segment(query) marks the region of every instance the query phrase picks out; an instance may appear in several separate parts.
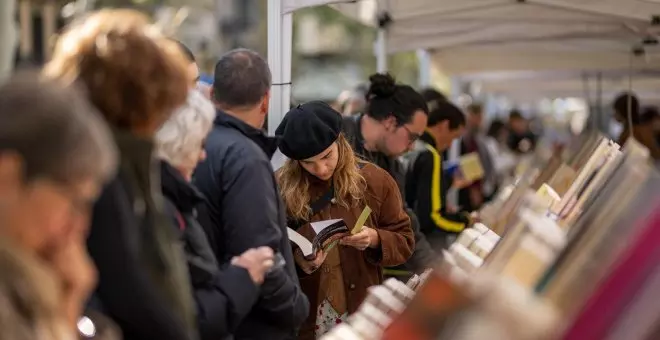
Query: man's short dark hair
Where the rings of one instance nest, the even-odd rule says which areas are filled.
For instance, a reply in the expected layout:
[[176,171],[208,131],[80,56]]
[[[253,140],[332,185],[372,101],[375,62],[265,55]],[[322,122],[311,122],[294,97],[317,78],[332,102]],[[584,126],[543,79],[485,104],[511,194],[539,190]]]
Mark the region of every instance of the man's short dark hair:
[[27,182],[40,178],[45,178],[66,184],[70,184],[82,179],[105,180],[114,173],[116,164],[116,149],[109,130],[103,119],[96,109],[85,100],[85,96],[77,91],[65,88],[54,82],[38,80],[37,75],[23,74],[16,76],[0,87],[0,153],[13,152],[19,154],[24,163],[23,179]]
[[251,107],[260,103],[260,102],[269,91],[271,86],[271,75],[269,67],[266,61],[256,52],[246,49],[237,49],[229,52],[221,57],[215,67],[215,71],[213,89],[213,98],[220,105],[229,108]]
[[644,108],[643,107],[640,117],[640,123],[644,124],[653,122],[658,119],[660,119],[660,112],[657,106],[648,106]]
[[613,108],[616,114],[626,122],[628,122],[629,102],[630,100],[630,105],[632,120],[632,124],[638,124],[640,121],[640,105],[639,101],[637,97],[634,93],[625,92],[618,95],[613,104]]
[[479,103],[473,103],[467,106],[467,113],[476,115],[480,115],[483,114],[483,106]]
[[432,127],[444,121],[448,121],[450,130],[455,130],[461,127],[466,125],[466,121],[465,116],[461,110],[455,105],[448,101],[444,100],[445,101],[438,101],[428,115],[428,126]]
[[435,89],[429,87],[429,88],[422,89],[421,94],[427,102],[438,101],[446,101],[448,100],[446,96],[446,95]]
[[520,111],[516,109],[514,109],[510,111],[509,116],[509,120],[520,120],[524,119],[524,117]]

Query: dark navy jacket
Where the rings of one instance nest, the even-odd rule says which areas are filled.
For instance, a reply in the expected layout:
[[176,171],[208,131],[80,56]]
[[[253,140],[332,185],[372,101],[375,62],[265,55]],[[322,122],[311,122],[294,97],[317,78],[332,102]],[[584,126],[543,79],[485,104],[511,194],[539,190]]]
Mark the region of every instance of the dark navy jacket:
[[248,249],[263,246],[268,246],[281,253],[286,261],[286,266],[269,274],[261,287],[258,301],[234,334],[236,339],[294,339],[298,328],[307,318],[310,303],[300,289],[290,244],[287,236],[285,207],[279,195],[270,159],[276,148],[276,140],[266,137],[263,132],[224,112],[219,112],[206,142],[207,159],[197,167],[194,177],[194,184],[208,199],[207,215],[199,218],[219,262],[225,263]]

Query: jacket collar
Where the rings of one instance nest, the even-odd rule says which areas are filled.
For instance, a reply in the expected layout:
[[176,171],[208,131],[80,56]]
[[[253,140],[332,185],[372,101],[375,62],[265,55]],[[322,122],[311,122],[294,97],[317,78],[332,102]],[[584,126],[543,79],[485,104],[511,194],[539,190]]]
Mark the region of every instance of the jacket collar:
[[420,136],[419,140],[437,149],[435,141],[433,137],[429,132],[425,130],[421,136]]
[[223,126],[234,129],[238,131],[253,141],[265,152],[270,160],[277,149],[278,142],[277,138],[267,136],[262,130],[254,128],[243,121],[218,109],[214,124],[218,126]]
[[162,193],[165,197],[174,204],[181,213],[192,213],[196,206],[204,201],[203,195],[191,184],[185,180],[177,170],[165,161],[160,160],[160,164]]
[[128,131],[124,130],[114,129],[113,133],[117,146],[123,158],[133,163],[142,163],[146,160],[150,160],[154,149],[154,144],[152,140],[139,137]]

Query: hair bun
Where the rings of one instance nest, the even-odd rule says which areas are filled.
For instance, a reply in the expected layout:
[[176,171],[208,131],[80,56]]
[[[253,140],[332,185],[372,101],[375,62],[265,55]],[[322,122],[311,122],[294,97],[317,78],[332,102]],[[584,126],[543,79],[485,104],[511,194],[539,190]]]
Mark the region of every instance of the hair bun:
[[367,95],[368,99],[375,97],[389,97],[393,96],[396,90],[396,81],[392,76],[388,74],[384,74],[376,73],[369,77],[370,84],[369,89]]

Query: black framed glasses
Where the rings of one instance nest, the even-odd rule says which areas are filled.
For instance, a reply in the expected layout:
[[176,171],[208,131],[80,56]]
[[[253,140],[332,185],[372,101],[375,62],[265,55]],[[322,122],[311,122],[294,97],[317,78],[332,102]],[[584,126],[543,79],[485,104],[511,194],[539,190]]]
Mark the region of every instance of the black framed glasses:
[[405,125],[401,125],[401,127],[405,129],[408,135],[408,140],[410,144],[414,143],[414,142],[420,138],[421,138],[421,135],[413,132],[406,126]]

